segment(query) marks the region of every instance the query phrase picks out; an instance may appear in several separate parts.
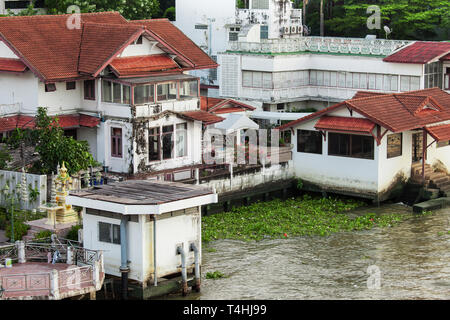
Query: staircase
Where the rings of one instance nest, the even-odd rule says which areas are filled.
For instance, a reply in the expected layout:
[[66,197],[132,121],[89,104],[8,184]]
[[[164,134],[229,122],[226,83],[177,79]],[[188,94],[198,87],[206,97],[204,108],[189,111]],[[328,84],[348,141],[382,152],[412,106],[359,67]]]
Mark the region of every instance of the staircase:
[[[425,164],[425,186],[430,189],[436,189],[440,191],[444,196],[450,197],[450,175],[448,175],[444,172],[435,172],[433,168],[429,164]],[[419,162],[412,164],[411,179],[412,181],[418,183],[422,183],[422,164]]]
[[40,232],[45,230],[46,229],[35,226],[31,226],[26,235],[22,237],[22,240],[25,241],[30,241],[34,240],[36,234],[37,234]]

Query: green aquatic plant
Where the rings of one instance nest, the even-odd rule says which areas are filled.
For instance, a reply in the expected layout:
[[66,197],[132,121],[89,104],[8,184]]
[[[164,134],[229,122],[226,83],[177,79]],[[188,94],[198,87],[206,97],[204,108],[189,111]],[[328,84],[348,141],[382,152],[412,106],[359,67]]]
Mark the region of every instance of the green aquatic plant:
[[225,275],[219,271],[216,271],[212,272],[207,272],[206,277],[208,279],[215,279],[213,280],[225,277]]
[[378,215],[372,213],[351,217],[347,214],[350,210],[365,206],[364,202],[352,199],[322,198],[313,198],[308,195],[283,201],[278,199],[267,202],[258,202],[246,207],[233,208],[230,212],[215,214],[203,218],[202,235],[204,242],[222,239],[231,239],[248,241],[255,240],[261,240],[265,238],[283,238],[299,236],[327,236],[333,233],[350,231],[367,230],[377,227],[389,227],[403,220],[406,216],[397,214]]

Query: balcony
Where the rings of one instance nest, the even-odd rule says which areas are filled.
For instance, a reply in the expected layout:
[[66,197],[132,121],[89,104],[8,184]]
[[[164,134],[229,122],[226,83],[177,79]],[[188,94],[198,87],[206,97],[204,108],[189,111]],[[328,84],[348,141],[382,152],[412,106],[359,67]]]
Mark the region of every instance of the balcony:
[[239,52],[262,53],[286,53],[311,52],[353,54],[384,56],[390,55],[393,51],[410,43],[412,41],[394,40],[389,40],[379,39],[371,40],[360,38],[319,37],[301,37],[303,38],[281,39],[272,39],[264,40],[259,43],[243,42],[228,42],[228,51]]

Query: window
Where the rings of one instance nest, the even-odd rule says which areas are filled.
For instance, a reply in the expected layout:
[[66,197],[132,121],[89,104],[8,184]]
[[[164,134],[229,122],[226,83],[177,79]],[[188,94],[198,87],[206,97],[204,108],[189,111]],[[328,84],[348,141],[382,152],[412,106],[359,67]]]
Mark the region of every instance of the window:
[[261,25],[260,28],[260,39],[268,39],[268,26],[266,25]]
[[111,128],[111,156],[121,158],[122,156],[122,129],[120,128]]
[[176,138],[177,136],[176,145],[176,156],[178,157],[182,157],[187,156],[187,123],[183,123],[181,124],[177,124],[176,127]]
[[125,104],[131,104],[130,95],[131,97],[131,88],[132,87],[123,85],[122,88],[123,93],[122,98],[122,103]]
[[180,98],[197,98],[198,96],[198,81],[196,80],[192,81],[185,81],[180,83],[181,87],[180,88]]
[[64,130],[64,136],[68,137],[72,137],[75,140],[77,140],[77,129],[67,129],[69,130]]
[[410,91],[419,90],[420,88],[420,77],[408,76],[401,76],[400,79],[400,91]]
[[160,152],[161,146],[160,133],[160,129],[159,127],[149,128],[149,161],[155,161],[160,160]]
[[402,155],[402,133],[397,133],[399,134],[391,134],[387,136],[387,159],[397,157]]
[[56,91],[56,87],[55,83],[48,83],[46,84],[45,85],[45,92],[52,92]]
[[76,82],[66,82],[66,90],[75,90],[76,88]]
[[333,133],[329,133],[328,154],[334,156],[342,156],[358,158],[369,159],[374,159],[374,141],[373,137],[367,136],[357,135],[343,134]]
[[160,101],[173,100],[177,98],[177,83],[168,83],[164,84],[158,84],[157,87],[157,101]]
[[105,102],[112,102],[112,83],[109,81],[103,80],[102,83],[102,101]]
[[195,27],[195,29],[200,30],[206,30],[208,29],[208,25],[204,24],[196,24]]
[[163,159],[169,159],[173,158],[173,134],[174,128],[173,124],[168,126],[163,126],[162,131],[162,136],[161,141],[162,139],[162,145]]
[[319,131],[303,130],[297,130],[297,152],[311,153],[318,154],[322,154],[322,135]]
[[236,32],[229,32],[229,39],[230,43],[232,41],[238,41],[238,34],[240,33]]
[[269,9],[269,0],[253,0],[252,3],[252,9]]
[[5,1],[5,9],[25,9],[30,5],[30,1]]
[[113,103],[122,103],[122,85],[119,83],[112,83],[112,87],[113,91],[112,98]]
[[150,103],[154,103],[154,85],[143,85],[141,86],[136,86],[134,89],[134,103],[138,105],[141,104]]
[[437,143],[437,148],[445,147],[450,145],[450,140],[446,140],[448,141],[442,141]]
[[84,99],[87,100],[95,100],[95,80],[85,80],[84,83]]
[[424,82],[425,80],[424,87],[425,88],[430,88],[437,87],[442,88],[443,66],[442,62],[438,61],[433,63],[427,64],[425,65]]
[[[217,79],[217,68],[213,68],[209,69],[209,80],[216,81]],[[211,57],[216,63],[217,61],[217,57],[216,55],[212,55]]]
[[121,243],[120,234],[120,225],[112,224],[103,222],[99,222],[98,224],[99,230],[99,241],[104,242],[116,244],[120,244]]

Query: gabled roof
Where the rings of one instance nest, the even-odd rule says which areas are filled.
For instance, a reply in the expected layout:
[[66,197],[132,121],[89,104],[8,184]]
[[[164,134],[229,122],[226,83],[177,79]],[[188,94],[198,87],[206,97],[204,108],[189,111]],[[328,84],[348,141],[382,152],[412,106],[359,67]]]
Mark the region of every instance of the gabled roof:
[[419,41],[405,47],[387,57],[382,60],[386,62],[402,63],[425,64],[435,59],[438,59],[446,54],[450,53],[450,42],[421,42]]
[[104,12],[102,13],[87,13],[81,14],[81,23],[80,28],[68,28],[67,23],[71,15],[47,15],[0,17],[0,38],[20,59],[23,63],[42,80],[47,82],[66,81],[95,76],[102,70],[129,44],[141,34],[158,42],[158,46],[164,51],[173,55],[182,62],[185,70],[208,68],[215,68],[219,65],[215,62],[167,19],[162,19],[135,21],[128,21],[116,12]]
[[242,129],[259,129],[259,125],[257,124],[246,116],[242,114],[231,114],[223,121],[215,125],[215,128],[225,130],[226,132],[230,132]]
[[256,108],[236,100],[230,99],[226,99],[214,98],[202,96],[201,99],[201,110],[202,110],[219,114],[231,113],[235,112],[252,111],[256,109]]
[[158,39],[188,60],[190,61],[195,69],[212,68],[217,68],[218,64],[214,61],[199,47],[167,19],[148,19],[146,20],[142,20],[130,21],[130,23],[142,25],[146,27],[156,39]]
[[115,58],[110,64],[110,66],[115,74],[119,77],[130,77],[137,76],[142,74],[146,74],[157,71],[164,71],[180,69],[179,65],[169,56],[161,54],[157,55],[143,56],[136,56],[119,58]]
[[444,61],[450,61],[450,54],[448,54],[444,56],[439,60]]
[[374,96],[384,95],[385,93],[376,92],[368,91],[359,91],[351,98],[354,99],[369,97]]
[[418,128],[422,128],[430,124],[437,123],[450,120],[450,94],[438,88],[427,89],[402,93],[380,95],[376,95],[362,98],[348,100],[317,112],[305,117],[291,122],[279,127],[281,131],[292,127],[300,123],[317,118],[334,110],[342,107],[346,107],[357,112],[373,122],[388,129],[393,132],[400,132]]
[[27,67],[20,59],[10,58],[0,58],[0,71],[9,72],[24,72],[27,68]]
[[107,62],[111,61],[119,52],[141,35],[144,31],[143,27],[134,25],[123,24],[119,25],[111,24],[89,23],[84,23],[82,27],[83,28],[78,67],[79,72],[95,76],[106,66]]
[[203,122],[203,124],[208,125],[223,121],[225,119],[224,118],[202,110],[198,110],[194,111],[188,111],[182,112],[182,115],[191,119]]

